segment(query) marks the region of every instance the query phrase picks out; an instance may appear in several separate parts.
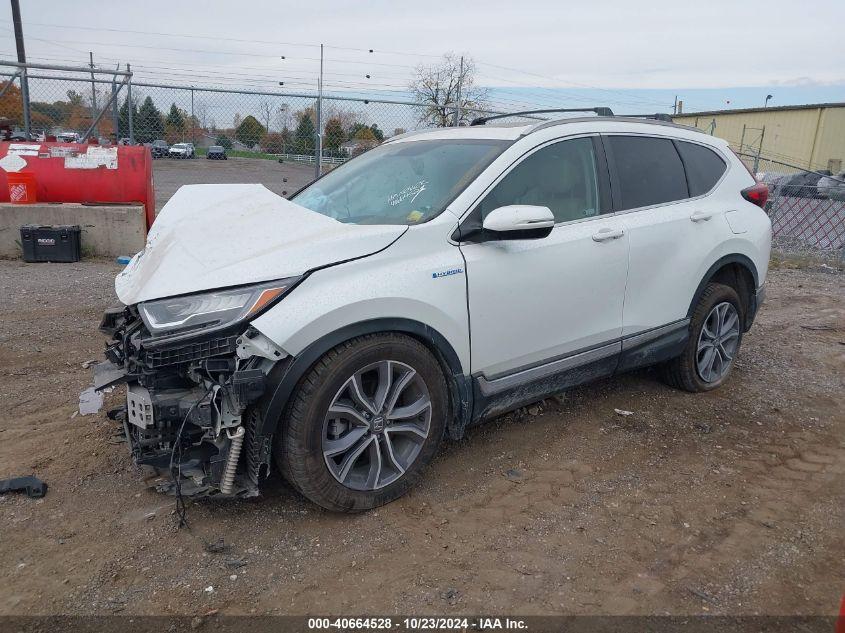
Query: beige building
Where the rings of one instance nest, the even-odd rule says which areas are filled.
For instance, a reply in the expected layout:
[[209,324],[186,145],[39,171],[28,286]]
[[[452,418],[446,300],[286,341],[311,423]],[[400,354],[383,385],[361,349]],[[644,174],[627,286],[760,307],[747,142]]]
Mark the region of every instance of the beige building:
[[835,174],[845,168],[845,103],[818,104],[686,113],[673,116],[674,122],[704,130],[728,141],[734,149],[746,154],[757,155],[759,149],[761,158],[778,161],[801,168],[819,170],[828,169]]

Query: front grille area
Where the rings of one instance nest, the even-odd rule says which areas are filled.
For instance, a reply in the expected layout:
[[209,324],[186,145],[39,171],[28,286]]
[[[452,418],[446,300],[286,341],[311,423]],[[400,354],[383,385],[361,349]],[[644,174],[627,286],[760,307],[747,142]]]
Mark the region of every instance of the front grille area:
[[176,347],[152,351],[148,351],[146,355],[146,363],[150,368],[155,369],[166,366],[182,364],[197,360],[222,355],[235,354],[237,336],[231,336],[192,343]]

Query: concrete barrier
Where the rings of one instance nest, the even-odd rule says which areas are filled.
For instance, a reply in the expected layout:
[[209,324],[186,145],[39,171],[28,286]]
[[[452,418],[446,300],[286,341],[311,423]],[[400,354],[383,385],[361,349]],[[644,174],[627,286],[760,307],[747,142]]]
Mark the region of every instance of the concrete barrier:
[[145,209],[143,205],[88,205],[71,203],[55,204],[40,203],[36,204],[20,204],[0,203],[0,257],[20,258],[22,254],[20,243],[20,226],[28,224],[51,225],[79,225],[81,229],[81,246],[83,256],[98,256],[115,257],[121,255],[133,255],[144,248],[146,237]]

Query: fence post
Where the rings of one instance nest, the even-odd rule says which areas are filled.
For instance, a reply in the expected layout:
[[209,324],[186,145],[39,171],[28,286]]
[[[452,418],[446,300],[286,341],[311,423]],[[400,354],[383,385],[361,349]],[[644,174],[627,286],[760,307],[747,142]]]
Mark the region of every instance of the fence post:
[[322,109],[323,87],[323,43],[320,46],[320,74],[318,82],[318,93],[316,119],[316,125],[315,162],[315,178],[320,178],[321,174],[322,158]]
[[[92,121],[94,121],[98,112],[96,90],[95,77],[93,71],[95,67],[93,61],[93,52],[89,52],[89,66],[92,70],[91,75],[92,99],[91,113]],[[99,140],[99,128],[95,122],[92,129]]]
[[765,124],[761,130],[761,135],[754,163],[754,167],[753,172],[754,170],[755,177],[758,172],[759,164],[763,143],[765,131]]
[[461,106],[461,91],[463,76],[464,57],[461,55],[459,74],[456,91],[456,97],[457,95],[455,112],[454,125],[456,127],[460,126]]
[[195,121],[194,112],[194,89],[192,86],[190,91],[191,97],[191,142],[192,144],[196,142],[195,135],[195,130],[194,119]]
[[128,129],[130,144],[134,145],[135,141],[134,132],[133,111],[134,113],[134,103],[132,99],[132,77],[130,64],[126,63],[126,69],[129,74],[127,77],[127,95],[128,105],[127,109],[128,123]]
[[746,124],[743,124],[743,128],[742,131],[740,144],[739,149],[739,153],[743,153],[744,143],[744,139],[746,131]]
[[21,94],[23,111],[24,127],[25,136],[27,140],[31,140],[31,128],[30,105],[30,99],[28,85],[28,77],[27,68],[23,67],[21,70],[20,81],[21,79]]
[[112,100],[112,112],[113,126],[116,142],[119,143],[120,135],[119,107],[118,105],[116,85],[116,76],[113,76],[111,84]]

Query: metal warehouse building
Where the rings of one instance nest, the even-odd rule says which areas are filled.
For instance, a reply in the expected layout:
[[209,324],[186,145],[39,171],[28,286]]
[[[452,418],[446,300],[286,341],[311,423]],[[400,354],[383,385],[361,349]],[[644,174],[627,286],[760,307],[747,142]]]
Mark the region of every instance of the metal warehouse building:
[[829,170],[834,173],[842,171],[845,160],[845,103],[825,103],[797,106],[785,106],[702,112],[674,115],[673,120],[677,123],[698,128],[726,140],[736,149],[742,153],[776,160],[796,167],[815,170]]

